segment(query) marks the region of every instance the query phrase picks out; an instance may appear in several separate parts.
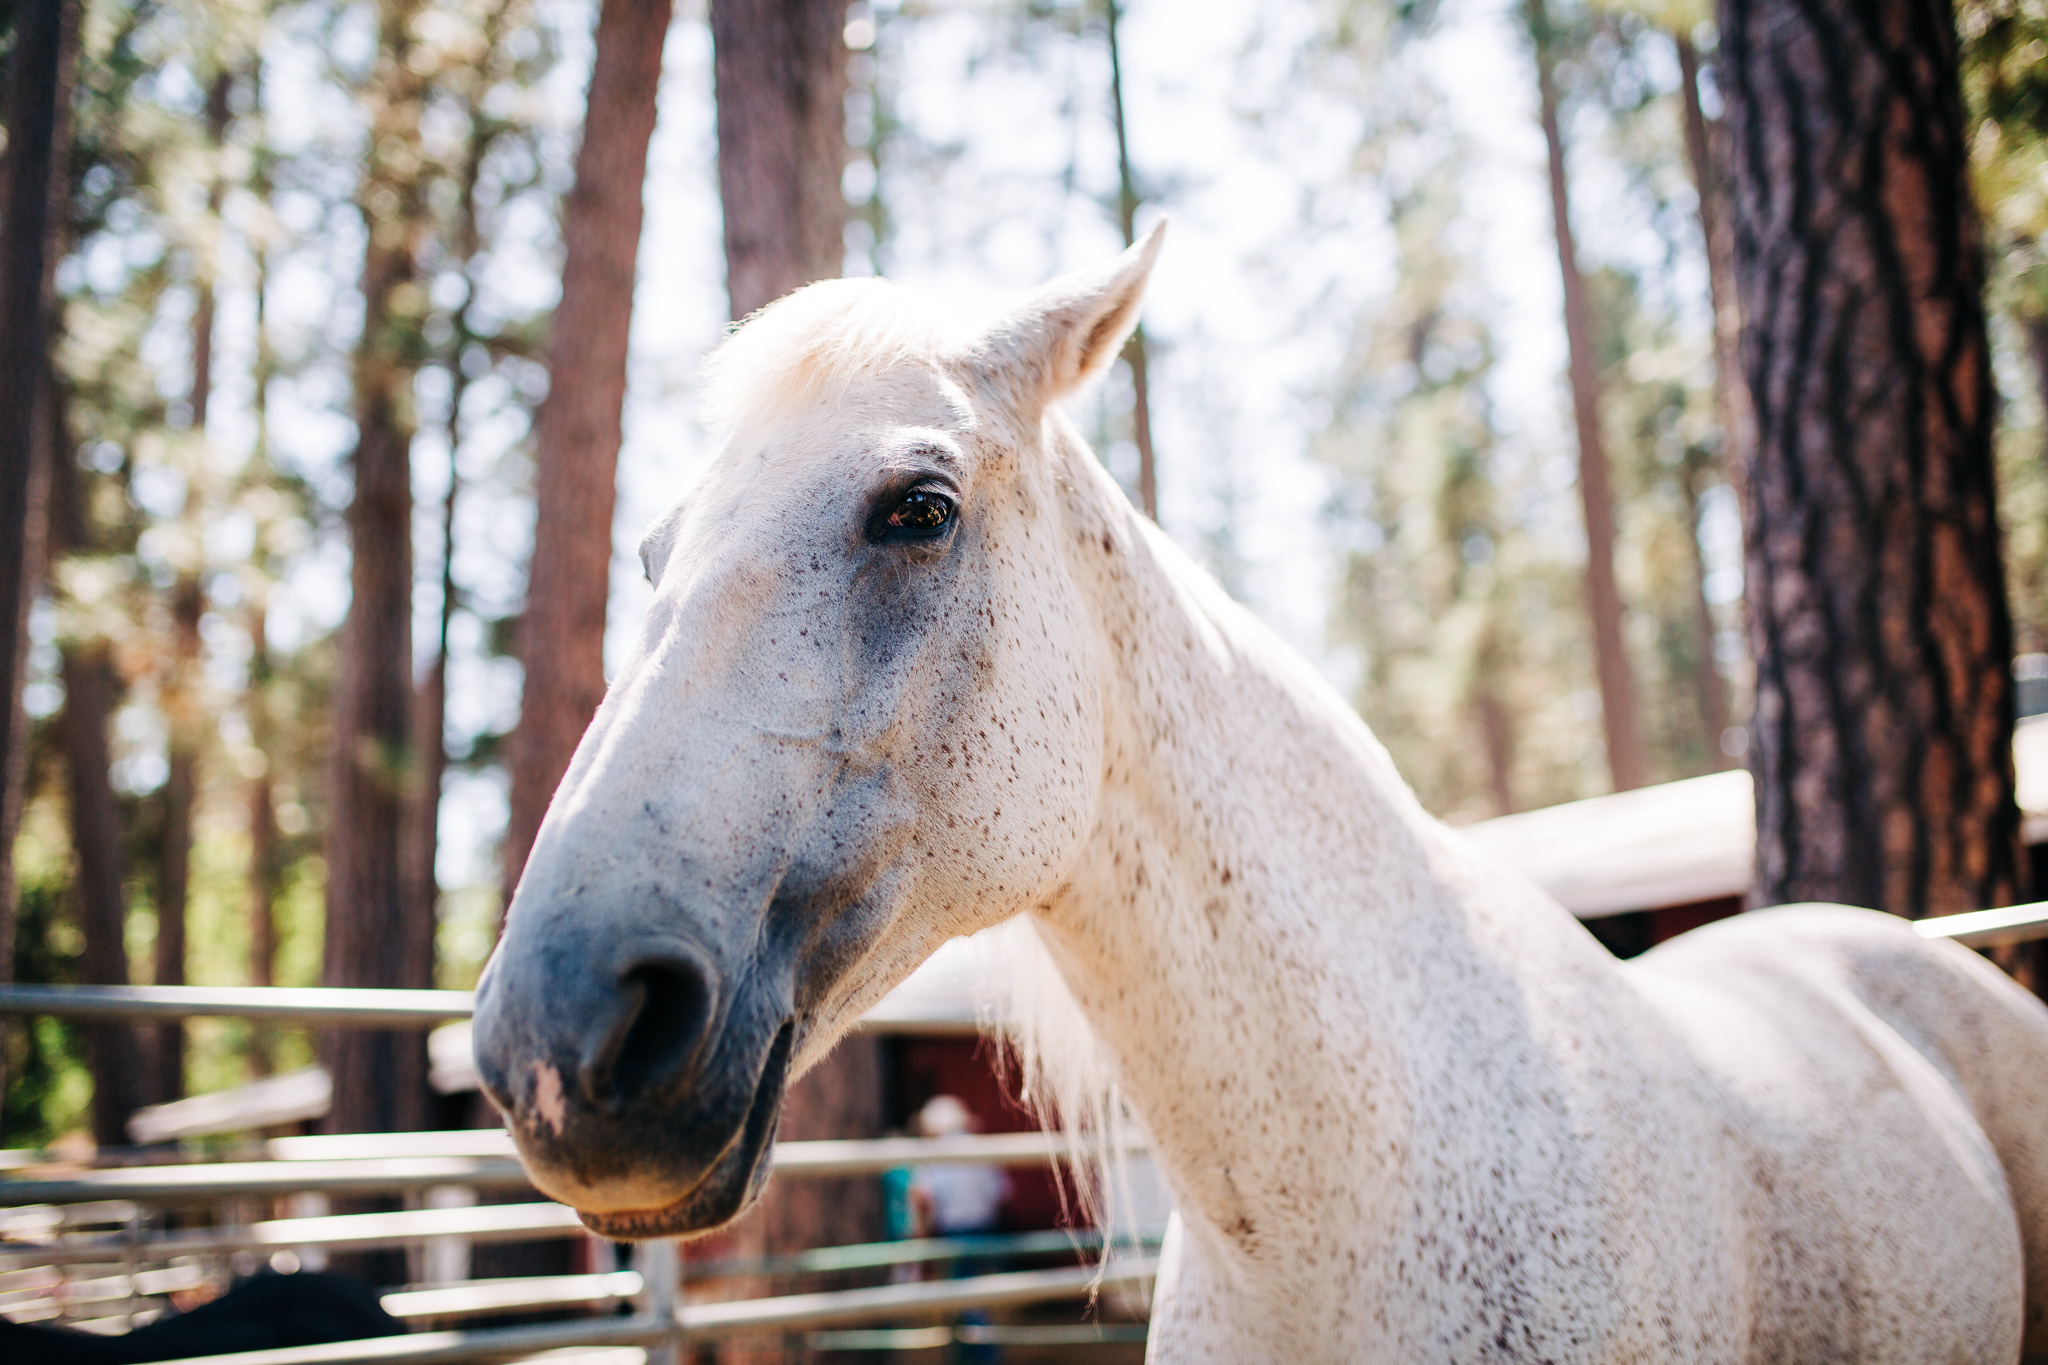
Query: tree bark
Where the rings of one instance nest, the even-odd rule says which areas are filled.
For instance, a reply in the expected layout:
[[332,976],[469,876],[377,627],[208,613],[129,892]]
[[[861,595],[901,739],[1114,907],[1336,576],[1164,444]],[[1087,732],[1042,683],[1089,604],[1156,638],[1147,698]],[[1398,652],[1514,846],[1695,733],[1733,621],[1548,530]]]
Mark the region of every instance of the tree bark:
[[1600,422],[1600,391],[1591,311],[1577,257],[1571,222],[1567,171],[1555,76],[1554,36],[1544,0],[1526,0],[1526,19],[1534,45],[1541,124],[1547,146],[1549,186],[1563,290],[1573,408],[1579,451],[1579,483],[1587,541],[1587,595],[1610,776],[1615,791],[1638,787],[1647,780],[1647,765],[1622,627],[1622,604],[1614,567],[1615,526],[1610,472]]
[[20,703],[30,579],[42,560],[46,518],[41,504],[48,474],[36,468],[38,409],[47,397],[45,354],[50,318],[54,257],[50,233],[61,217],[62,152],[68,145],[68,105],[77,16],[72,0],[24,0],[14,12],[14,47],[7,88],[4,200],[0,200],[0,983],[12,980],[18,890],[12,854],[23,801],[28,727]]
[[1994,395],[1982,301],[1980,226],[1972,206],[1952,11],[1938,0],[1865,7],[1845,0],[1724,0],[1721,77],[1728,105],[1743,365],[1758,435],[1747,481],[1747,603],[1758,690],[1750,754],[1758,807],[1756,903],[1836,900],[1914,917],[2010,904],[2022,888],[2012,753],[2011,629],[2003,581],[1992,454]]
[[848,86],[844,0],[712,0],[710,18],[715,48],[718,155],[729,293],[734,319],[742,318],[802,285],[842,273],[846,211],[841,184],[846,158],[844,105]]
[[[329,986],[427,987],[415,941],[423,931],[411,904],[402,853],[415,764],[410,748],[412,696],[411,387],[425,349],[417,310],[406,305],[418,289],[416,255],[430,220],[417,148],[424,81],[407,66],[416,3],[390,0],[382,7],[378,65],[366,102],[373,120],[360,202],[369,233],[363,277],[364,323],[353,366],[358,442],[354,455],[355,494],[347,515],[351,554],[352,601],[343,629],[334,705],[335,734],[323,982]],[[333,1030],[323,1040],[323,1055],[334,1081],[334,1106],[325,1123],[332,1133],[416,1129],[426,1117],[425,1046],[419,1032]]]
[[663,44],[673,10],[669,0],[603,0],[584,131],[564,224],[566,255],[562,293],[550,335],[550,390],[538,420],[535,487],[539,518],[518,647],[525,673],[520,724],[514,739],[510,825],[501,853],[508,902],[553,791],[604,692],[603,646],[630,321],[641,227],[647,147],[654,127]]

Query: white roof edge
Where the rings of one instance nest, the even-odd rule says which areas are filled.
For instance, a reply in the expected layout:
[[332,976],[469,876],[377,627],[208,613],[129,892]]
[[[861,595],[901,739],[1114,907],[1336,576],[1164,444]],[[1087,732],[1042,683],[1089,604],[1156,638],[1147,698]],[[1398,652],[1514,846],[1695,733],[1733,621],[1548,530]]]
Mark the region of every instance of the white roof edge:
[[[1502,816],[1458,830],[1504,864],[1535,881],[1581,919],[1670,907],[1744,894],[1751,883],[1755,841],[1753,791],[1748,772],[1734,770]],[[2015,729],[2014,750],[2017,798],[2022,812],[2022,839],[2029,845],[2048,841],[2048,715],[2023,719]]]

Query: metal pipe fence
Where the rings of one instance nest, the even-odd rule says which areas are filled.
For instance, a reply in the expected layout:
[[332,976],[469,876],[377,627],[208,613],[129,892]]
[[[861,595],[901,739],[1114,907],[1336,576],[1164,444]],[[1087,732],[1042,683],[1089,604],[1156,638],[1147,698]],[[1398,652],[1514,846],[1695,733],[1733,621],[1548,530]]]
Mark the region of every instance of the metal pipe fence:
[[[429,1029],[470,1018],[474,1011],[474,992],[462,991],[311,987],[247,987],[83,985],[73,986],[0,984],[0,1017],[47,1017],[98,1022],[166,1021],[193,1018],[236,1018],[315,1028]],[[859,1032],[895,1036],[973,1036],[980,1028],[974,1019],[874,1017],[856,1023]]]
[[[374,1195],[406,1193],[445,1185],[482,1189],[527,1189],[532,1184],[516,1156],[497,1157],[429,1155],[368,1157],[345,1159],[208,1162],[92,1170],[55,1178],[0,1178],[0,1207],[71,1204],[112,1200],[163,1207],[187,1207],[229,1200],[270,1198],[299,1193]],[[871,1175],[910,1165],[1035,1165],[1066,1159],[1069,1140],[1060,1133],[1027,1132],[961,1136],[942,1140],[900,1138],[776,1143],[772,1158],[776,1174],[805,1178]],[[1132,1143],[1118,1150],[1127,1156],[1144,1150]]]
[[[124,1232],[76,1235],[55,1241],[0,1241],[0,1270],[35,1265],[93,1264],[135,1255],[160,1260],[315,1247],[348,1250],[406,1246],[437,1238],[459,1238],[474,1243],[529,1241],[585,1236],[587,1231],[573,1209],[550,1201],[356,1214],[322,1215],[278,1219],[137,1237]],[[129,1222],[128,1216],[103,1221]]]
[[474,1012],[474,993],[461,991],[343,988],[61,985],[0,985],[0,1015],[51,1017],[103,1022],[176,1020],[199,1017],[226,1017],[324,1027],[392,1029],[427,1029],[469,1018]]
[[734,1336],[791,1333],[905,1318],[944,1316],[967,1309],[993,1309],[1088,1297],[1109,1290],[1142,1291],[1157,1274],[1158,1258],[1146,1256],[1109,1264],[1099,1270],[1085,1267],[1003,1273],[959,1279],[681,1306],[668,1313],[646,1312],[623,1318],[604,1318],[512,1328],[445,1331],[190,1359],[169,1365],[423,1365],[478,1361],[507,1361],[570,1347],[643,1346],[710,1341]]
[[2048,938],[2048,901],[1923,919],[1913,922],[1913,928],[1923,937],[1931,939],[1945,938],[1973,948],[2003,946]]
[[[73,1266],[86,1277],[68,1284],[74,1303],[118,1305],[116,1323],[146,1295],[186,1285],[209,1257],[420,1245],[454,1237],[473,1244],[587,1235],[572,1210],[550,1202],[277,1218],[236,1225],[144,1233],[144,1210],[223,1205],[229,1211],[285,1195],[413,1194],[441,1187],[498,1190],[531,1188],[507,1132],[487,1130],[271,1139],[262,1148],[266,1160],[163,1163],[0,1179],[0,1277]],[[680,1343],[753,1333],[799,1334],[1085,1297],[1149,1279],[1152,1259],[1124,1257],[1108,1268],[1073,1267],[684,1306],[673,1243],[643,1246],[633,1271],[403,1287],[387,1296],[407,1320],[637,1301],[640,1309],[629,1318],[594,1317],[542,1326],[438,1332],[212,1360],[218,1365],[326,1365],[514,1359],[561,1347],[644,1346],[650,1365],[669,1365]],[[0,986],[0,1017],[44,1015],[91,1022],[233,1017],[297,1026],[430,1029],[469,1017],[474,997],[462,992],[268,988]],[[1035,1165],[1064,1160],[1070,1143],[1059,1133],[1014,1133],[952,1138],[778,1143],[772,1160],[783,1178],[868,1175],[915,1164]],[[841,1273],[975,1257],[1073,1255],[1101,1238],[1057,1233],[1033,1237],[946,1239],[814,1249],[787,1257],[729,1258],[692,1267],[691,1280]],[[929,1035],[972,1031],[960,1021],[888,1021],[876,1031]],[[37,1162],[38,1153],[9,1153],[11,1169]]]
[[[0,984],[0,1016],[39,1016],[95,1021],[172,1020],[199,1017],[230,1017],[319,1027],[408,1028],[427,1029],[470,1017],[475,1005],[473,992],[350,988],[158,986],[65,986]],[[1947,938],[1978,948],[2048,938],[2048,901],[2021,905],[1913,921],[1916,931],[1929,938]],[[973,1032],[971,1020],[862,1020],[864,1030],[912,1034]]]
[[[574,1211],[550,1202],[297,1217],[143,1235],[142,1209],[247,1204],[284,1195],[411,1194],[438,1187],[503,1190],[531,1187],[503,1130],[276,1139],[264,1145],[267,1160],[160,1165],[80,1171],[52,1178],[0,1176],[0,1275],[16,1275],[16,1267],[109,1266],[107,1295],[132,1301],[141,1283],[191,1275],[193,1258],[294,1249],[415,1245],[449,1237],[482,1243],[584,1235]],[[516,1359],[563,1348],[644,1347],[651,1365],[672,1361],[679,1344],[745,1334],[821,1333],[836,1344],[959,1335],[959,1327],[862,1329],[876,1323],[941,1317],[967,1309],[1000,1309],[1145,1286],[1157,1271],[1155,1256],[1121,1254],[1100,1267],[1067,1267],[725,1302],[682,1304],[674,1245],[643,1247],[636,1271],[408,1287],[391,1295],[414,1318],[636,1299],[635,1314],[511,1328],[436,1332],[203,1359],[207,1365],[435,1365]],[[334,989],[0,985],[0,1016],[46,1016],[98,1022],[230,1017],[306,1027],[431,1029],[470,1017],[475,1001],[469,992]],[[1064,1160],[1070,1141],[1058,1133],[1017,1133],[931,1141],[915,1139],[781,1143],[774,1150],[775,1171],[784,1178],[865,1175],[905,1166],[957,1163],[1016,1166]],[[692,1278],[832,1273],[995,1254],[1029,1255],[1078,1250],[1090,1237],[1049,1234],[1038,1241],[963,1239],[821,1248],[777,1258],[737,1258],[694,1266]],[[1981,948],[2048,938],[2048,902],[1915,921],[1916,933]],[[963,1020],[872,1022],[872,1031],[930,1035],[973,1032]],[[1143,1327],[1122,1324],[1092,1340],[1130,1340]],[[1062,1340],[1079,1344],[1090,1329],[1053,1328]],[[82,1234],[64,1229],[111,1223],[120,1231]],[[31,1154],[9,1154],[8,1167],[34,1160]]]

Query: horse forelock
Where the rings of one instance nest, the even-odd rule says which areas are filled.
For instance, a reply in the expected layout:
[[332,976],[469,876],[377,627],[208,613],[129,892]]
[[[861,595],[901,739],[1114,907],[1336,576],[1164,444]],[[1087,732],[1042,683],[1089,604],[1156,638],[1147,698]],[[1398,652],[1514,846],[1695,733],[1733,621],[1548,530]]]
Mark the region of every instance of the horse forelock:
[[958,325],[925,300],[878,278],[824,280],[790,293],[745,319],[706,361],[705,415],[713,425],[730,431],[747,422],[771,421],[805,410],[856,381],[908,362],[938,366],[961,332]]

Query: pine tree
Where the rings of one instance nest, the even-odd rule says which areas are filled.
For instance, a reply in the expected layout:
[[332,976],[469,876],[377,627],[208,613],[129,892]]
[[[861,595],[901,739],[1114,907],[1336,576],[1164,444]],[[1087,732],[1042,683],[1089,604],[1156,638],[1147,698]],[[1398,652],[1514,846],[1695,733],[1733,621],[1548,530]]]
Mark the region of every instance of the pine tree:
[[42,409],[49,395],[44,360],[55,262],[50,231],[58,216],[51,203],[67,180],[59,168],[68,148],[67,119],[77,20],[76,5],[69,0],[29,0],[14,9],[14,50],[8,70],[4,199],[0,199],[0,983],[12,978],[16,886],[12,860],[25,780],[26,726],[20,703],[28,594],[42,561],[44,480],[36,474],[36,432],[48,429]]
[[[426,987],[431,984],[432,922],[420,924],[401,856],[414,762],[411,750],[412,678],[412,384],[426,354],[419,256],[433,221],[425,195],[430,169],[420,149],[420,124],[431,60],[416,61],[416,0],[383,0],[379,7],[376,63],[360,96],[369,120],[367,155],[357,196],[368,235],[362,278],[363,326],[352,367],[356,424],[353,497],[347,513],[351,560],[351,603],[343,631],[336,689],[323,983],[332,986]],[[425,1117],[425,1053],[419,1033],[336,1030],[323,1042],[323,1058],[334,1080],[334,1106],[325,1123],[334,1133],[416,1129]]]
[[1953,17],[1939,0],[1889,6],[1729,0],[1722,7],[1722,86],[1728,109],[1745,377],[1755,412],[1757,442],[1747,480],[1747,602],[1757,673],[1757,709],[1750,755],[1758,802],[1757,902],[1837,900],[1917,917],[2011,903],[2021,890],[2013,781],[2011,647],[1992,466],[1994,401]]
[[629,330],[642,219],[642,185],[671,7],[667,0],[606,0],[600,11],[584,134],[564,223],[565,261],[562,298],[552,324],[549,351],[550,388],[537,428],[535,496],[539,515],[519,652],[525,672],[520,724],[513,747],[511,821],[501,852],[509,900],[552,794],[604,693],[603,647]]
[[1601,393],[1596,367],[1594,325],[1574,236],[1557,74],[1560,35],[1543,0],[1524,0],[1524,18],[1534,51],[1540,120],[1548,152],[1548,179],[1563,290],[1572,400],[1579,459],[1579,485],[1587,541],[1586,600],[1592,630],[1609,770],[1616,791],[1641,786],[1647,777],[1634,683],[1622,628],[1623,606],[1615,573],[1615,502],[1600,415]]

